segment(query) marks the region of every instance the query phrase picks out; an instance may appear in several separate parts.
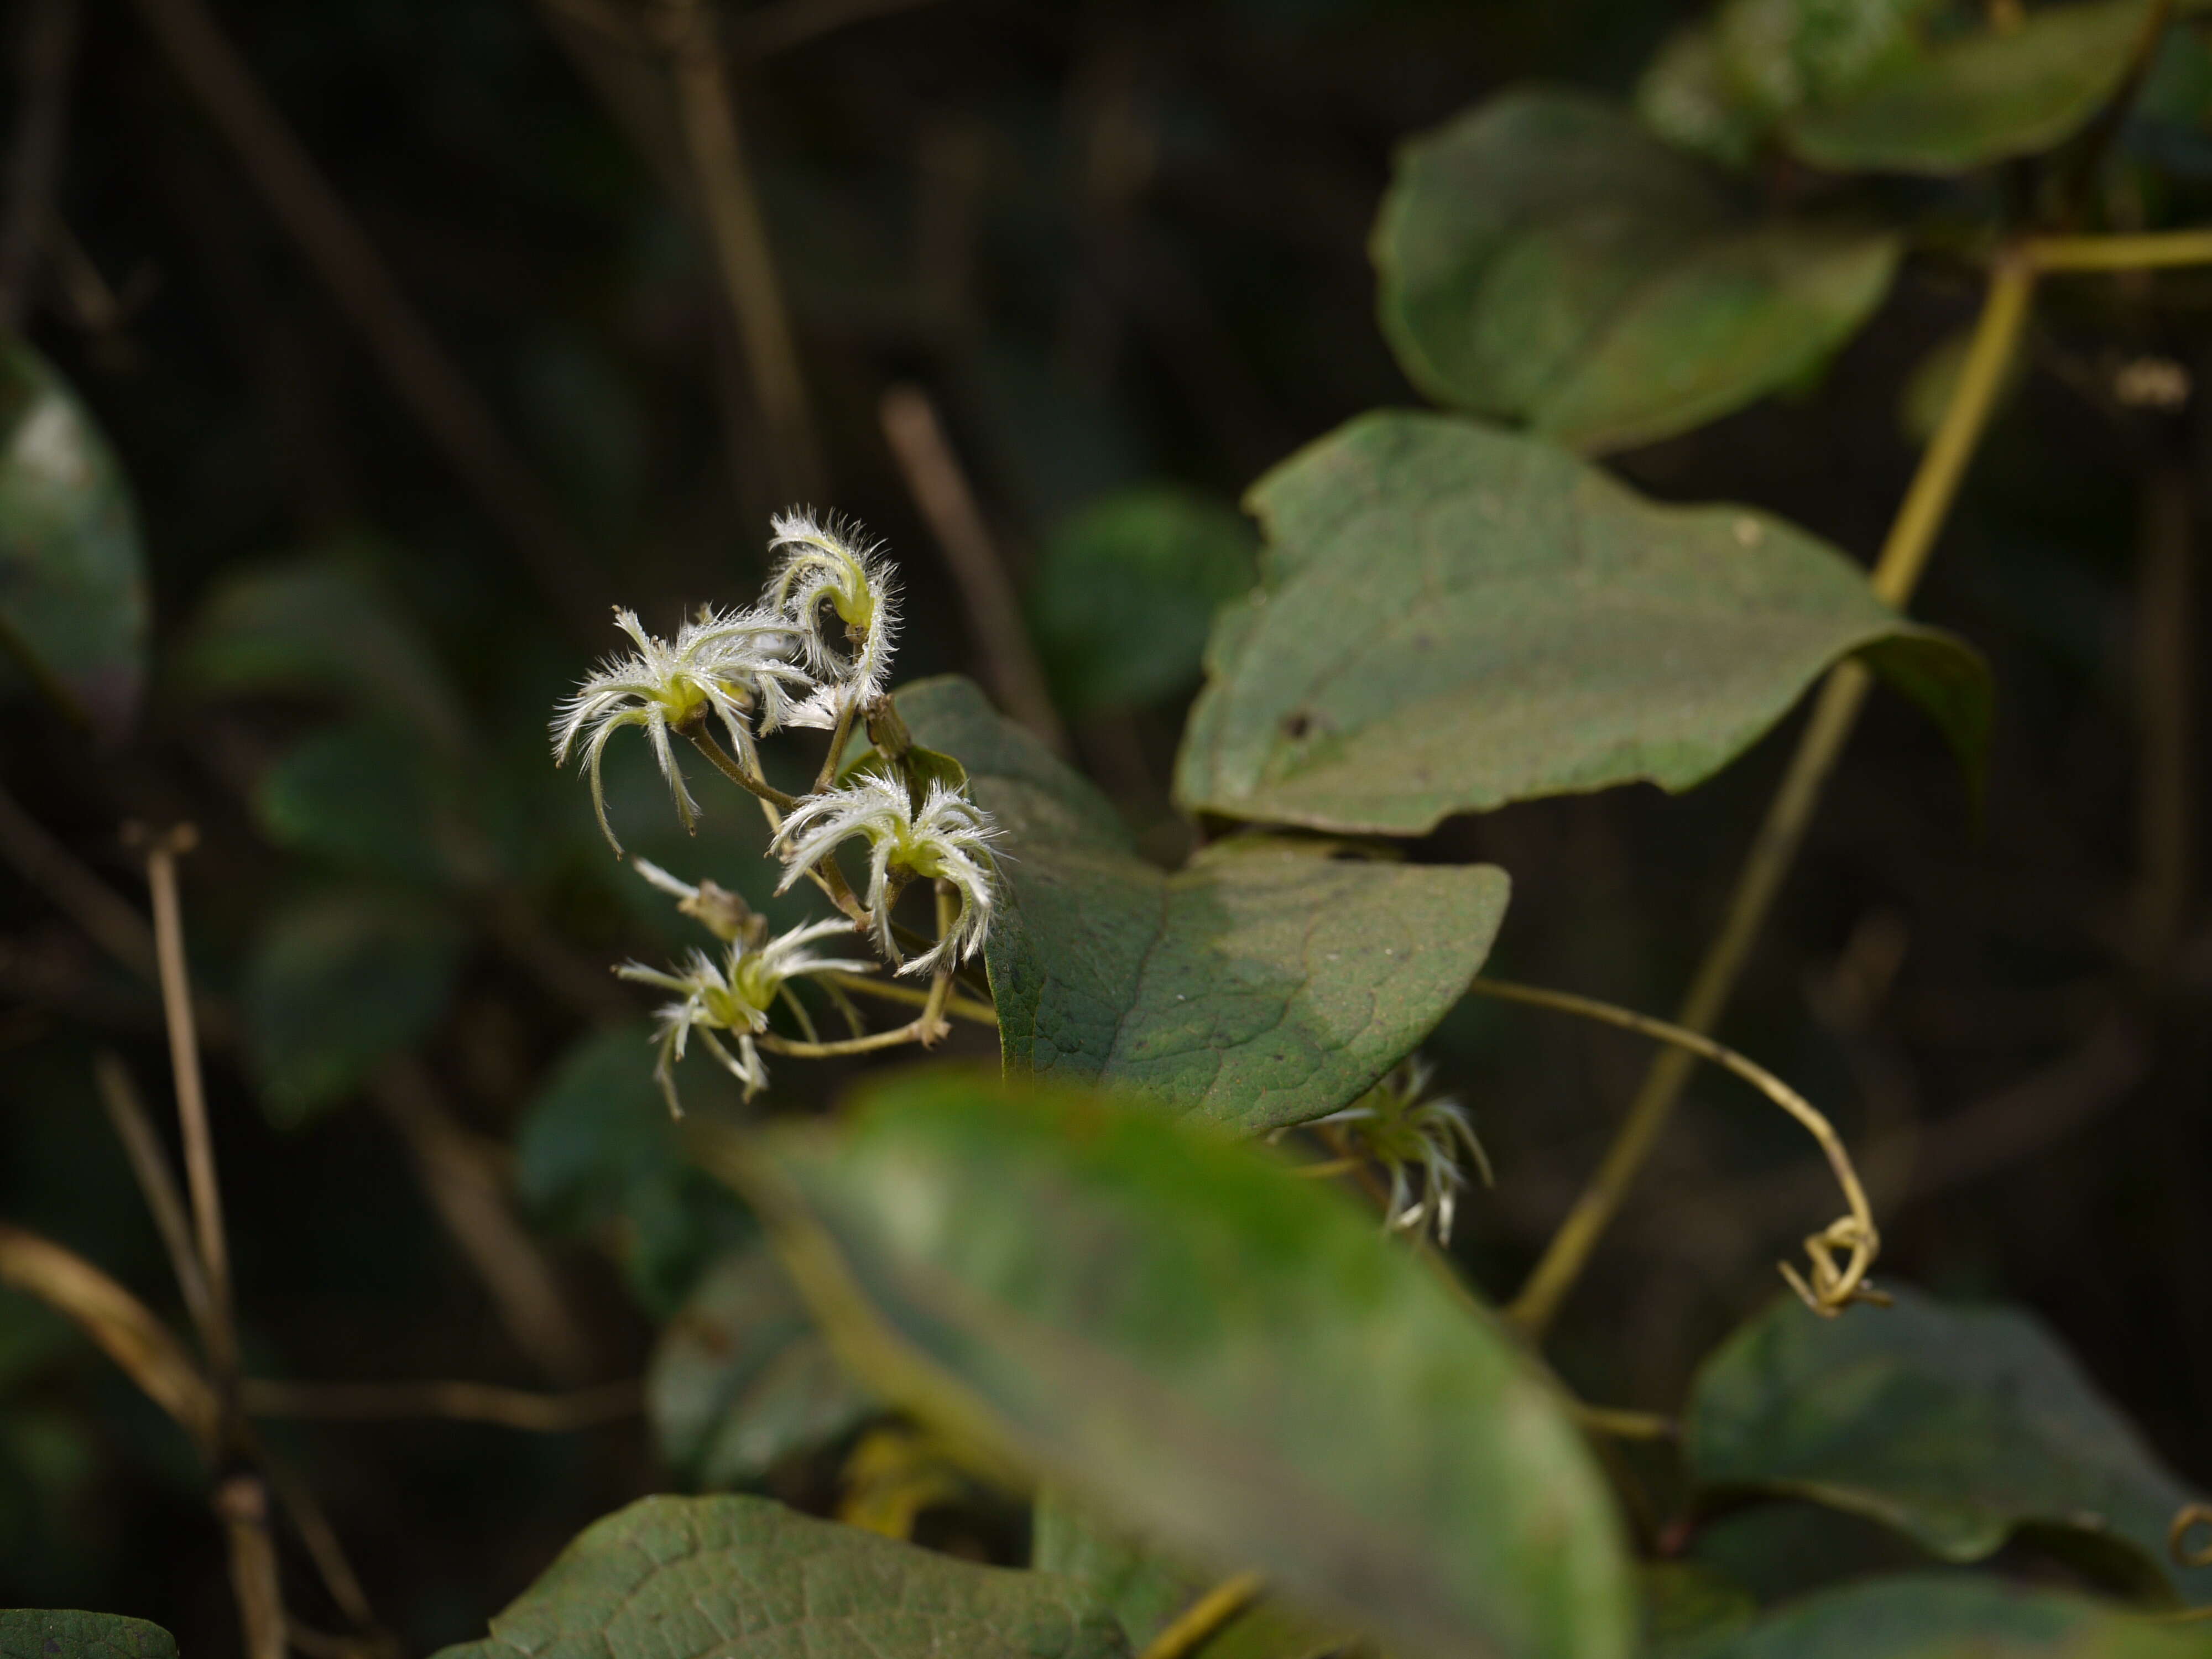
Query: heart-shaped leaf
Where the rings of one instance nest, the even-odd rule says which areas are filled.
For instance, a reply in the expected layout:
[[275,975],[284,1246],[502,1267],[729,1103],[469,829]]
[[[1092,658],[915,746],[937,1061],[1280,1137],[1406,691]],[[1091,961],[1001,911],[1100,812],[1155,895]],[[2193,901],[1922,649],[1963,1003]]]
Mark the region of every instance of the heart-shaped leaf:
[[916,738],[961,758],[976,797],[1005,830],[1000,913],[989,939],[988,959],[1007,1068],[1141,1089],[1192,1115],[1255,1132],[1319,1117],[1355,1098],[1431,1030],[1480,967],[1505,908],[1510,883],[1495,867],[1418,866],[1327,855],[1328,850],[1264,837],[1206,848],[1184,870],[1170,875],[1142,860],[1109,803],[1028,734],[997,715],[969,682],[940,678],[902,690],[897,705]]
[[[839,1440],[876,1411],[876,1401],[837,1361],[781,1264],[762,1243],[726,1255],[709,1270],[662,1334],[647,1377],[647,1412],[665,1459],[695,1485],[713,1488],[747,1485],[763,1479],[783,1459]],[[1041,1559],[1034,1565],[1050,1571],[1054,1565]]]
[[1950,1308],[1905,1287],[1891,1286],[1898,1305],[1826,1321],[1784,1297],[1735,1334],[1704,1364],[1684,1422],[1691,1468],[1707,1487],[1755,1487],[1824,1502],[1899,1528],[1937,1556],[1966,1562],[1991,1555],[2022,1527],[2075,1535],[2105,1566],[2161,1591],[2167,1577],[2190,1602],[2212,1601],[2212,1570],[2174,1568],[2167,1553],[2167,1528],[2191,1496],[2040,1323],[2018,1310]]
[[1988,673],[1977,655],[1951,637],[1908,623],[1870,595],[1862,570],[1832,548],[1770,516],[1741,507],[1660,506],[1554,447],[1452,417],[1387,410],[1360,416],[1263,477],[1249,500],[1268,534],[1260,589],[1222,614],[1208,655],[1209,682],[1191,714],[1176,770],[1177,797],[1194,811],[1340,831],[1422,834],[1449,814],[1642,780],[1679,791],[1706,778],[1758,739],[1838,658],[1855,652],[1926,705],[1965,758],[1977,761],[1990,714]]
[[1706,422],[1800,379],[1855,332],[1887,292],[1902,246],[1891,231],[1847,223],[1746,221],[1699,165],[1660,141],[1626,112],[1584,94],[1532,89],[1505,94],[1404,148],[1372,237],[1381,325],[1411,380],[1438,402],[1516,421],[1579,450],[1605,450],[1651,441]]
[[1553,1391],[1503,1332],[1346,1195],[1297,1176],[1272,1153],[1132,1101],[932,1067],[871,1091],[836,1129],[793,1128],[707,1155],[744,1185],[833,1341],[887,1398],[1011,1465],[1063,1485],[1089,1508],[1212,1572],[1256,1569],[1289,1601],[1377,1634],[1401,1653],[1613,1659],[1632,1639],[1633,1598],[1617,1518],[1596,1468]]
[[41,356],[19,340],[0,337],[0,646],[61,705],[108,737],[118,736],[135,717],[145,678],[149,611],[143,553],[126,483],[111,448],[79,400]]
[[1790,149],[1803,160],[1836,170],[1885,171],[1942,175],[2050,149],[2078,131],[2115,92],[2132,62],[2152,10],[2148,0],[2093,0],[2087,3],[2033,8],[2015,27],[1992,27],[1891,60],[1832,100],[1810,102],[1784,122],[1782,134]]
[[2072,1593],[2012,1585],[1997,1580],[1963,1575],[1885,1578],[1823,1592],[1772,1613],[1737,1635],[1687,1650],[1698,1659],[2204,1659],[2212,1645],[2203,1628],[2163,1625]]
[[0,1609],[0,1659],[177,1659],[177,1643],[167,1630],[147,1621],[125,1616],[68,1610]]
[[435,1659],[539,1659],[549,1654],[635,1659],[894,1659],[898,1656],[945,1655],[964,1659],[1126,1659],[1127,1646],[1114,1621],[1073,1581],[974,1564],[795,1513],[764,1498],[735,1496],[690,1498],[663,1496],[644,1498],[587,1528],[530,1589],[492,1620],[488,1638],[446,1649]]

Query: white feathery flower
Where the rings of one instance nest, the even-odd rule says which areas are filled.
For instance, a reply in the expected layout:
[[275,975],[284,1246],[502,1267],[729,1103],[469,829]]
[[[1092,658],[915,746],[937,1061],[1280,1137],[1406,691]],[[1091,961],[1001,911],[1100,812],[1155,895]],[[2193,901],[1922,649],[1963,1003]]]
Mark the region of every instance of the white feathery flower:
[[[674,1115],[682,1115],[673,1072],[695,1030],[716,1060],[739,1079],[750,1100],[769,1079],[754,1036],[768,1029],[769,1007],[781,997],[798,1006],[786,982],[799,976],[834,972],[870,972],[874,963],[830,956],[813,947],[817,939],[851,930],[849,921],[836,918],[794,928],[752,950],[732,943],[720,963],[696,949],[677,970],[659,970],[631,961],[616,969],[619,977],[677,993],[678,999],[656,1011],[658,1058],[653,1073]],[[734,1055],[716,1036],[726,1032],[737,1039]]]
[[903,781],[866,774],[851,784],[805,800],[787,817],[772,843],[787,866],[777,891],[783,892],[847,840],[860,836],[870,842],[870,877],[866,896],[879,947],[889,960],[898,962],[890,921],[892,906],[907,881],[916,878],[943,879],[960,898],[960,910],[935,947],[899,966],[902,974],[917,975],[975,957],[985,941],[992,919],[998,855],[991,844],[1000,833],[988,814],[957,790],[934,780],[918,812]]
[[[769,601],[803,640],[810,666],[823,684],[785,718],[789,725],[834,728],[840,718],[882,694],[887,682],[899,615],[896,579],[879,545],[865,541],[856,525],[835,520],[818,521],[809,511],[794,510],[773,518],[770,549],[781,556],[768,592]],[[842,638],[833,639],[821,613],[826,601],[842,625]]]
[[631,725],[644,728],[685,828],[691,828],[697,811],[675,758],[670,736],[713,715],[719,718],[742,763],[753,763],[753,720],[766,732],[790,720],[793,691],[811,691],[814,682],[803,667],[788,659],[798,641],[796,629],[774,613],[754,609],[719,613],[705,609],[669,642],[647,633],[632,611],[617,608],[615,621],[638,648],[629,658],[610,658],[556,708],[552,732],[556,763],[564,763],[580,738],[599,824],[618,854],[622,848],[607,820],[600,769],[605,745],[616,732]]
[[[1449,1243],[1458,1194],[1467,1182],[1460,1163],[1462,1148],[1474,1163],[1485,1185],[1492,1184],[1492,1170],[1465,1107],[1452,1097],[1423,1099],[1431,1080],[1431,1066],[1418,1054],[1401,1063],[1352,1105],[1312,1121],[1314,1125],[1342,1125],[1356,1152],[1382,1164],[1389,1176],[1390,1196],[1386,1224],[1394,1229],[1417,1231],[1433,1218],[1439,1243]],[[1422,1189],[1418,1200],[1411,1199],[1409,1170],[1419,1169]]]
[[678,899],[678,911],[693,919],[725,943],[757,946],[765,936],[768,920],[753,909],[741,896],[708,878],[695,885],[686,883],[642,856],[631,855],[629,860],[634,870],[651,886]]

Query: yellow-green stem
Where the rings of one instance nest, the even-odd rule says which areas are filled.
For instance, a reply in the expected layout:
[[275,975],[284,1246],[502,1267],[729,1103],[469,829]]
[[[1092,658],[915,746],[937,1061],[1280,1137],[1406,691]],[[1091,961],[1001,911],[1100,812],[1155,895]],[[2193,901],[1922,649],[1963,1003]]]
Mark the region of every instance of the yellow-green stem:
[[2212,228],[2179,231],[2110,235],[2057,236],[2033,239],[2022,246],[2025,258],[2040,272],[2117,272],[2212,264]]
[[[2037,268],[2018,252],[2008,251],[1996,264],[1968,352],[1946,412],[1900,506],[1869,580],[1876,596],[1900,606],[1915,588],[1990,415],[2027,318]],[[1867,669],[1853,659],[1832,669],[1741,872],[1722,922],[1682,1002],[1676,1024],[1692,1032],[1706,1033],[1717,1024],[1805,834],[1826,780],[1848,739],[1871,682]],[[1507,1314],[1522,1328],[1538,1336],[1549,1328],[1669,1120],[1694,1063],[1690,1053],[1671,1046],[1655,1057],[1606,1157],[1553,1237]]]
[[1139,1659],[1184,1659],[1198,1651],[1258,1596],[1263,1583],[1259,1574],[1247,1572],[1231,1578],[1214,1587],[1167,1626],[1144,1650]]
[[[926,1006],[929,994],[923,988],[851,973],[834,972],[815,976],[830,981],[842,989],[919,1008]],[[942,1012],[995,1028],[999,1021],[994,1009],[990,1004],[954,994],[947,996]]]

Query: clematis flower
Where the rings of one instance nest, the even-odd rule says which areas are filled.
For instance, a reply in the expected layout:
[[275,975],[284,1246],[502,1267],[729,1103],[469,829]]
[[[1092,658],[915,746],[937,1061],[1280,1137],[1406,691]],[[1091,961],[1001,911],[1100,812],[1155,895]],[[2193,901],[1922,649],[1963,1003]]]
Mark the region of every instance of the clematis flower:
[[[770,549],[781,556],[769,589],[768,600],[803,641],[809,665],[823,685],[787,718],[789,724],[833,728],[844,715],[881,696],[887,683],[899,616],[896,580],[879,545],[863,540],[857,526],[833,520],[818,522],[809,512],[796,510],[773,518]],[[842,625],[835,639],[821,612],[826,602]]]
[[[1492,1183],[1492,1170],[1465,1107],[1451,1097],[1423,1099],[1431,1081],[1431,1066],[1416,1055],[1400,1065],[1352,1105],[1312,1121],[1314,1126],[1341,1125],[1357,1153],[1384,1166],[1391,1188],[1387,1224],[1392,1229],[1417,1231],[1433,1219],[1439,1243],[1449,1243],[1457,1196],[1467,1182],[1460,1161],[1462,1150],[1473,1162],[1486,1186]],[[1412,1199],[1410,1171],[1420,1173],[1420,1197]]]
[[[795,977],[835,972],[869,972],[875,965],[868,961],[836,957],[815,948],[815,941],[850,929],[851,923],[838,918],[796,927],[754,949],[732,943],[720,963],[695,949],[678,969],[663,971],[632,961],[616,969],[619,978],[674,992],[678,998],[656,1012],[658,1057],[653,1073],[674,1115],[683,1115],[673,1073],[695,1031],[715,1060],[740,1080],[748,1100],[767,1084],[769,1074],[754,1038],[768,1028],[769,1008],[781,997],[805,1016],[787,983]],[[735,1038],[735,1054],[717,1034],[726,1033]]]
[[851,785],[809,799],[790,813],[772,843],[787,866],[777,891],[785,891],[848,838],[865,837],[870,845],[870,877],[866,896],[879,946],[888,960],[900,961],[891,934],[890,911],[900,890],[913,878],[942,879],[952,886],[961,908],[935,947],[899,966],[902,974],[919,975],[974,957],[986,940],[993,913],[998,856],[992,845],[1000,832],[988,813],[942,781],[932,782],[919,811],[903,781],[866,775]]
[[618,855],[622,849],[607,820],[601,775],[603,753],[613,733],[629,726],[643,727],[685,828],[693,826],[697,810],[675,757],[670,737],[713,715],[719,719],[742,763],[754,764],[753,724],[770,732],[793,714],[793,692],[811,689],[813,682],[804,668],[790,660],[798,631],[776,615],[757,609],[721,613],[705,609],[668,643],[647,632],[631,611],[617,609],[615,622],[638,647],[629,658],[611,658],[556,708],[552,731],[556,763],[565,763],[580,738],[599,825]]

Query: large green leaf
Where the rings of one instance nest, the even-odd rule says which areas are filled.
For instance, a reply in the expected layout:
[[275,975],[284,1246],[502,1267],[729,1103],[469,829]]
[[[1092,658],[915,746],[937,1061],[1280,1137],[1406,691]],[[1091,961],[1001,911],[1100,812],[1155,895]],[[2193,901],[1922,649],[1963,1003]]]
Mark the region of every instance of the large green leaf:
[[124,1616],[70,1610],[0,1609],[0,1659],[177,1659],[178,1649],[174,1638],[166,1630],[148,1621]]
[[1373,234],[1381,324],[1410,380],[1437,400],[1492,416],[1512,418],[1575,448],[1601,450],[1648,441],[1697,426],[1799,380],[1852,335],[1887,294],[1902,246],[1890,231],[1846,223],[1744,220],[1698,164],[1662,143],[1626,112],[1583,94],[1531,89],[1504,94],[1404,149]]
[[738,1496],[690,1498],[661,1496],[644,1498],[586,1528],[530,1589],[492,1620],[488,1638],[446,1649],[436,1659],[898,1659],[907,1656],[944,1656],[945,1659],[1121,1659],[1128,1650],[1119,1628],[1073,1581],[964,1562],[860,1530],[804,1516],[764,1498]]
[[464,941],[459,923],[445,912],[407,896],[351,888],[313,897],[281,910],[266,927],[247,969],[244,1006],[246,1047],[269,1116],[281,1127],[296,1127],[353,1093],[381,1060],[422,1041],[443,1015],[458,970]]
[[1029,614],[1055,693],[1064,707],[1077,714],[1143,705],[1182,693],[1197,682],[1206,635],[1218,606],[1249,590],[1254,578],[1254,532],[1232,504],[1171,485],[1127,489],[1089,503],[1049,536],[1039,556],[1029,594]]
[[1836,99],[1809,103],[1784,122],[1781,131],[1787,145],[1803,160],[1838,170],[1888,171],[1941,175],[2051,149],[2081,129],[2114,92],[2128,70],[2149,11],[2148,0],[2094,0],[2088,3],[2034,8],[2015,29],[1992,29],[1943,42],[1884,65]]
[[1452,417],[1387,410],[1360,416],[1266,475],[1249,498],[1268,535],[1260,589],[1222,614],[1208,655],[1209,681],[1193,711],[1177,765],[1176,793],[1186,807],[1225,816],[1348,831],[1425,832],[1449,813],[1644,780],[1678,791],[1704,780],[1755,741],[1839,657],[1856,651],[1927,705],[1965,756],[1976,759],[1989,720],[1990,686],[1981,659],[1951,637],[1909,623],[1870,596],[1862,570],[1832,548],[1770,516],[1739,507],[1663,507],[1551,446]]
[[1172,875],[1142,860],[1109,803],[1025,732],[999,717],[968,681],[925,681],[898,693],[898,706],[917,740],[961,758],[976,797],[1006,830],[1001,906],[987,957],[1007,1069],[1125,1085],[1162,1097],[1191,1115],[1256,1131],[1320,1116],[1354,1099],[1431,1031],[1481,966],[1505,908],[1508,878],[1492,867],[1418,866],[1327,856],[1327,849],[1267,839],[1219,843]]
[[647,1376],[647,1412],[665,1459],[692,1484],[712,1489],[759,1481],[786,1457],[815,1449],[844,1437],[878,1409],[874,1399],[837,1360],[779,1261],[758,1242],[725,1256],[710,1269],[663,1332]]
[[2023,1528],[2094,1546],[2097,1564],[2162,1589],[2164,1571],[2189,1601],[2212,1601],[2212,1569],[2176,1569],[2167,1557],[2166,1528],[2192,1493],[2163,1466],[2041,1323],[2017,1310],[1950,1308],[1906,1288],[1894,1287],[1898,1305],[1827,1322],[1782,1297],[1708,1358],[1694,1386],[1684,1426],[1694,1475],[1708,1487],[1754,1487],[1807,1497],[1898,1527],[1938,1556],[1963,1562],[1989,1556]]
[[2011,1585],[1996,1580],[1965,1576],[1887,1578],[1822,1593],[1777,1612],[1732,1638],[1687,1650],[1697,1659],[2204,1659],[2212,1653],[2212,1632],[2200,1626],[2162,1625],[2073,1594]]
[[871,1091],[840,1127],[781,1129],[763,1146],[718,1154],[747,1188],[834,1340],[888,1398],[1014,1466],[1064,1486],[1089,1508],[1211,1572],[1257,1569],[1286,1599],[1376,1633],[1402,1654],[1618,1656],[1632,1642],[1634,1603],[1618,1522],[1601,1478],[1558,1400],[1506,1334],[1346,1195],[1297,1176],[1270,1152],[1122,1098],[1001,1081],[940,1066]]
[[0,643],[35,680],[109,736],[118,735],[135,716],[145,676],[149,609],[143,554],[126,482],[116,459],[87,410],[45,359],[21,341],[0,335]]

